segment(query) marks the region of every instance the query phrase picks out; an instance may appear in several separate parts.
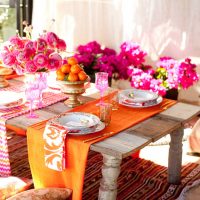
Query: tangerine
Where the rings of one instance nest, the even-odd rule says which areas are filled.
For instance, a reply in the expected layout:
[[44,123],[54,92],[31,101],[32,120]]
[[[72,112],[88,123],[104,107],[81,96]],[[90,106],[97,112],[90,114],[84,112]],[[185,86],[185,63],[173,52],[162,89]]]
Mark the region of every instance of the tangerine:
[[57,75],[57,80],[63,81],[65,78],[65,74],[64,73],[60,73],[58,74]]
[[70,72],[71,71],[73,73],[77,74],[81,71],[83,70],[80,66],[79,64],[75,64],[77,65],[72,65],[71,68]]
[[68,64],[70,65],[74,65],[78,64],[78,60],[74,57],[69,57],[67,60]]
[[69,64],[65,64],[61,66],[61,71],[66,74],[68,74],[70,71],[71,66]]
[[59,74],[63,74],[63,71],[62,73],[61,68],[57,69],[56,72],[57,76]]
[[70,71],[68,78],[68,79],[70,82],[74,82],[78,81],[78,75],[71,72]]
[[81,71],[78,73],[78,77],[80,81],[84,81],[88,78],[87,74],[83,71]]

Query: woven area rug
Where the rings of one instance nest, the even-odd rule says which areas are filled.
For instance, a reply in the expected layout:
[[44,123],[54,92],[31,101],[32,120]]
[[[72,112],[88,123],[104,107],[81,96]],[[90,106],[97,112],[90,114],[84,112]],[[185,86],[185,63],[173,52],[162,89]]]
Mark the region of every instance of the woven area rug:
[[16,135],[13,131],[8,131],[7,138],[8,142],[8,146],[9,156],[11,163],[10,162],[11,166],[12,175],[14,176],[23,177],[31,179],[32,178],[28,161],[27,145],[27,141],[25,136]]
[[[180,194],[184,187],[192,184],[196,180],[200,179],[200,165],[192,163],[186,165],[182,167],[181,185],[171,185],[167,183],[167,168],[163,166],[158,165],[150,161],[144,159],[128,157],[129,158],[124,159],[121,165],[121,173],[118,179],[118,191],[117,200],[173,200],[177,198]],[[84,189],[83,196],[83,200],[94,200],[98,199],[98,192],[101,175],[102,156],[92,151],[89,156],[89,160],[86,171]]]
[[[200,165],[192,163],[188,164],[182,167],[181,185],[171,185],[167,183],[167,168],[163,166],[158,165],[150,161],[144,159],[128,157],[129,158],[123,159],[121,166],[121,173],[118,179],[118,193],[117,200],[173,200],[177,198],[180,194],[184,187],[192,184],[196,180],[200,179]],[[9,132],[8,136],[9,152],[11,163],[12,175],[22,177],[31,178],[31,175],[28,160],[26,142],[26,137],[22,136],[15,135],[13,132]],[[94,200],[98,199],[98,192],[101,176],[102,157],[100,154],[90,151],[85,177],[85,181],[83,195],[83,200]]]

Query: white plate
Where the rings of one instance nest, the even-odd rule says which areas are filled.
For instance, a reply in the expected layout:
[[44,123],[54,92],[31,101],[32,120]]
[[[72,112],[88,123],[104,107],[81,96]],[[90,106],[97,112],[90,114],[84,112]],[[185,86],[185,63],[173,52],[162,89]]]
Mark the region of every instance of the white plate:
[[23,94],[22,93],[18,93],[9,91],[0,91],[0,109],[3,110],[13,108],[20,106],[25,103],[25,99]]
[[1,96],[0,101],[0,106],[6,106],[13,103],[18,102],[18,101],[23,99],[22,96],[22,95],[23,94],[14,92],[8,91],[0,91],[0,98]]
[[53,123],[58,124],[62,126],[71,131],[75,131],[75,132],[80,130],[87,131],[93,131],[96,127],[99,124],[100,120],[97,116],[89,113],[81,112],[70,112],[59,116],[60,117],[55,118],[50,121]]
[[105,128],[105,124],[104,123],[100,121],[97,125],[95,129],[93,130],[83,131],[85,130],[80,130],[77,132],[69,132],[68,134],[76,136],[85,135],[95,133],[100,131],[104,129]]
[[158,95],[157,94],[150,91],[145,90],[133,89],[126,89],[128,90],[123,90],[120,92],[119,93],[119,99],[125,100],[123,99],[125,99],[129,101],[129,102],[138,103],[152,101],[156,100],[158,97]]
[[119,100],[119,104],[130,107],[135,108],[143,108],[150,107],[160,104],[163,100],[164,99],[160,96],[158,96],[158,99],[157,97],[156,101],[147,102],[143,103],[137,103],[133,104],[133,103],[130,104],[125,102],[121,100]]
[[47,82],[48,87],[52,89],[59,90],[60,90],[60,86],[58,85],[56,81],[52,82]]
[[25,104],[26,100],[25,102],[25,99],[21,99],[23,100],[18,101],[18,103],[13,104],[9,104],[9,107],[8,105],[6,106],[1,106],[0,104],[0,110],[4,110],[18,107],[24,104]]

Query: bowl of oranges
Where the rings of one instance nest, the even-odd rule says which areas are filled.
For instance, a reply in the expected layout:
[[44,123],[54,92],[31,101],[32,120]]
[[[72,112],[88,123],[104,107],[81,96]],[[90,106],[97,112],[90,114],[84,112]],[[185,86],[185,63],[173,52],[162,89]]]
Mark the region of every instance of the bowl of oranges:
[[62,65],[56,72],[56,79],[59,86],[62,92],[68,95],[69,98],[64,102],[64,103],[70,107],[75,107],[81,104],[82,103],[79,99],[78,97],[85,92],[85,84],[90,82],[90,78],[85,72],[82,66],[80,65],[75,57],[71,57],[67,59],[67,63]]

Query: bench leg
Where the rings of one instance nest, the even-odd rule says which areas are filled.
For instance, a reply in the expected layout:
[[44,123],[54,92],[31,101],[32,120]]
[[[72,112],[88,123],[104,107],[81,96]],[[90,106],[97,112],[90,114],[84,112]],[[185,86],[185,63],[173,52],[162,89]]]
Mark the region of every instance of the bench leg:
[[104,154],[102,154],[103,156],[102,176],[102,178],[100,184],[99,195],[98,199],[101,200],[115,200],[117,196],[117,180],[120,173],[120,169],[121,159],[115,158],[115,157]]
[[183,133],[183,128],[179,128],[179,129],[175,131],[170,134],[171,139],[169,152],[168,165],[168,182],[171,184],[179,184],[180,182],[181,173],[182,159],[182,143]]

